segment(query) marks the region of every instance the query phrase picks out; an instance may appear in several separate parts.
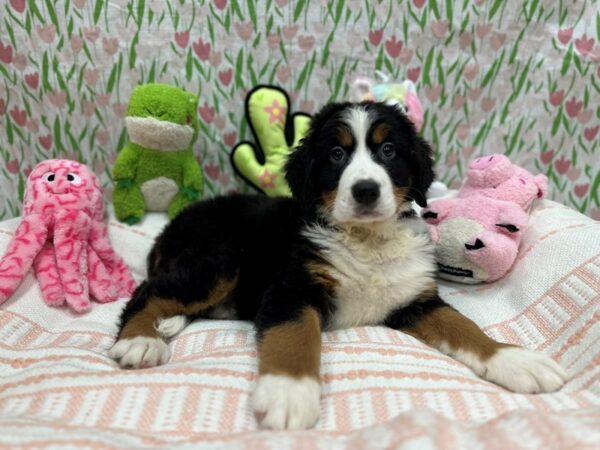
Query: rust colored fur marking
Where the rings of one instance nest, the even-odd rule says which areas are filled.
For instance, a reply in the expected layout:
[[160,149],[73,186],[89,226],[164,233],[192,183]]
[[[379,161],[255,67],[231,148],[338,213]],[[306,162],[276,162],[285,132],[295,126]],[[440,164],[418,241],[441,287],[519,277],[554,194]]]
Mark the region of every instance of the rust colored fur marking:
[[431,311],[420,319],[416,326],[402,330],[429,345],[437,348],[446,345],[453,351],[461,350],[470,352],[478,356],[483,362],[494,355],[499,348],[507,347],[512,345],[497,342],[489,337],[472,321],[450,307],[446,306]]
[[321,347],[321,327],[319,315],[313,307],[306,307],[298,319],[272,327],[265,331],[259,343],[259,373],[285,375],[298,378],[305,376],[319,378]]
[[408,196],[409,188],[407,187],[400,187],[394,186],[393,190],[397,208],[398,209],[402,208],[406,203],[410,201],[410,199]]
[[132,338],[140,336],[153,337],[159,336],[156,330],[156,324],[158,320],[171,317],[182,314],[187,315],[197,315],[221,303],[233,289],[237,283],[238,278],[237,276],[232,279],[228,280],[223,279],[218,281],[209,294],[206,299],[186,305],[175,299],[170,299],[155,297],[149,298],[143,309],[131,317],[123,327],[118,337],[120,339]]
[[321,262],[315,261],[311,261],[306,264],[306,267],[309,273],[312,275],[313,279],[325,287],[329,291],[331,292],[335,290],[339,284],[337,280],[330,274],[328,268],[326,264]]
[[337,195],[337,191],[333,190],[335,191],[329,191],[322,194],[322,201],[323,207],[329,214],[333,211],[335,200]]
[[433,299],[437,297],[438,295],[438,291],[437,284],[434,280],[428,285],[426,286],[419,296],[419,301],[425,301]]
[[337,133],[336,136],[339,143],[341,145],[345,147],[351,147],[353,144],[354,140],[351,132],[345,127],[341,127],[337,129]]
[[384,142],[384,141],[389,134],[390,130],[389,126],[387,124],[383,123],[376,126],[372,133],[372,139],[374,143],[378,145]]

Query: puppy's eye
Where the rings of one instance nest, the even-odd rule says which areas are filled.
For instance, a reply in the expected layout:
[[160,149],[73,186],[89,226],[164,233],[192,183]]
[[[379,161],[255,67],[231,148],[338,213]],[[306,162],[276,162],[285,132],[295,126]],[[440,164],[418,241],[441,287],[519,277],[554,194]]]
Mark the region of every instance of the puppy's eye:
[[389,143],[384,143],[380,148],[380,153],[382,158],[386,160],[389,160],[395,157],[395,150],[393,144]]
[[330,157],[331,161],[335,163],[339,163],[342,162],[345,158],[346,154],[343,148],[339,146],[336,146],[331,149],[330,153]]

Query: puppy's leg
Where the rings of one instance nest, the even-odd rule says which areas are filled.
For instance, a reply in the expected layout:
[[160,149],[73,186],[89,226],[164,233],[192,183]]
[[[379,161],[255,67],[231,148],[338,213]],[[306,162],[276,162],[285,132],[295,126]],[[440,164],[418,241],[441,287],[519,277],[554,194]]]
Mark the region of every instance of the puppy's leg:
[[171,355],[166,340],[179,333],[187,324],[190,317],[196,317],[225,300],[237,283],[237,275],[227,273],[221,270],[210,270],[206,267],[198,268],[179,266],[183,268],[175,274],[160,273],[146,281],[138,287],[122,313],[120,327],[116,342],[109,352],[109,356],[118,361],[122,367],[133,368],[150,367],[166,363]]
[[259,359],[259,375],[253,398],[254,410],[263,416],[261,422],[263,426],[275,429],[303,429],[313,426],[318,419],[320,406],[320,383],[319,379],[321,340],[321,317],[318,311],[310,306],[299,307],[294,311],[285,311],[285,300],[279,305],[265,304],[257,319]]
[[436,289],[431,289],[423,295],[423,299],[397,311],[386,319],[386,325],[405,332],[465,364],[481,377],[513,391],[521,393],[536,393],[557,391],[567,379],[565,371],[551,358],[542,354],[519,347],[496,342],[481,331],[477,325],[441,300]]

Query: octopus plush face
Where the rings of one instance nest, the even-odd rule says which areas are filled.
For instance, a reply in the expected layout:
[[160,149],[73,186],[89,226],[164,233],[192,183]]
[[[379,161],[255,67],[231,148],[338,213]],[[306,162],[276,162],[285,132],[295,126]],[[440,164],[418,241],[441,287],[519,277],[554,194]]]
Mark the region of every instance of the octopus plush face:
[[37,213],[46,216],[54,213],[58,210],[78,210],[83,211],[89,216],[98,217],[98,213],[102,214],[102,192],[96,175],[86,166],[70,160],[47,160],[37,165],[29,176],[24,201],[24,210],[26,214]]

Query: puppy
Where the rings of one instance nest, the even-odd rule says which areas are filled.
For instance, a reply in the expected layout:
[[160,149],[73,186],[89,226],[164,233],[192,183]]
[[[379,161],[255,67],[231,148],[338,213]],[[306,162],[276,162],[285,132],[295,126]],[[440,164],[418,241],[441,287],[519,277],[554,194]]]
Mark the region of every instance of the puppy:
[[140,285],[122,313],[117,340],[109,354],[124,368],[143,368],[167,363],[170,353],[166,341],[181,331],[190,321],[200,318],[253,320],[256,326],[259,354],[259,374],[253,398],[254,409],[262,416],[262,425],[275,429],[304,429],[314,425],[319,416],[321,331],[361,325],[384,325],[411,335],[470,367],[478,376],[519,393],[555,392],[567,379],[561,367],[547,356],[495,341],[484,334],[476,324],[445,303],[438,295],[435,277],[436,267],[433,248],[422,222],[411,210],[411,200],[426,207],[425,193],[433,180],[431,147],[418,136],[413,125],[398,108],[380,103],[342,103],[326,105],[312,120],[310,131],[286,163],[286,177],[294,199],[236,195],[200,202],[188,208],[170,223],[157,240],[148,258],[148,278]]

